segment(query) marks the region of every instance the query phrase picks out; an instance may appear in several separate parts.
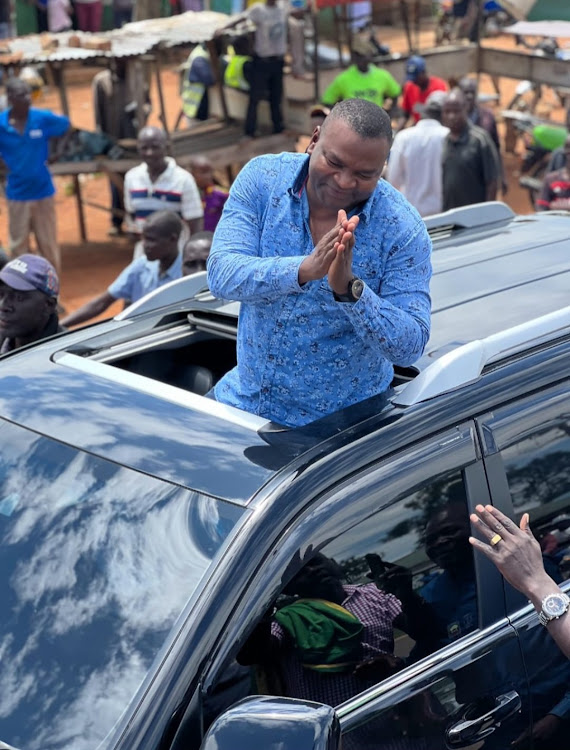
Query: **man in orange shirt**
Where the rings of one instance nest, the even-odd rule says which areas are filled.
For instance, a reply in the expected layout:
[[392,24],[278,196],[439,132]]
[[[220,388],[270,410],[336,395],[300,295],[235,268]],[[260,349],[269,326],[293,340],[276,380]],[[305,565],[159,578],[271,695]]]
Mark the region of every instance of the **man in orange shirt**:
[[402,107],[404,114],[400,119],[398,123],[397,131],[403,129],[408,123],[410,117],[414,117],[414,124],[418,122],[421,113],[415,109],[417,104],[425,104],[429,95],[435,91],[447,91],[448,87],[444,80],[435,76],[428,76],[426,68],[426,63],[424,58],[417,55],[410,57],[406,65],[406,81],[403,88]]

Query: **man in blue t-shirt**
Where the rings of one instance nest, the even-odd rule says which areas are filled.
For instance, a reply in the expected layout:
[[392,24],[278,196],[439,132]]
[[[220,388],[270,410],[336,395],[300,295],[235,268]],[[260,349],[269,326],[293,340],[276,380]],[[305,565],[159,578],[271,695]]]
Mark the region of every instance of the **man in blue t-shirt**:
[[0,114],[0,154],[9,169],[6,188],[9,221],[10,249],[12,257],[28,253],[30,231],[34,233],[39,253],[48,259],[56,269],[60,272],[60,256],[56,233],[56,221],[54,196],[55,188],[48,166],[48,152],[50,139],[64,136],[69,130],[70,122],[67,117],[56,115],[49,111],[31,108],[31,90],[28,84],[20,79],[15,78],[9,80],[5,87],[9,108]]

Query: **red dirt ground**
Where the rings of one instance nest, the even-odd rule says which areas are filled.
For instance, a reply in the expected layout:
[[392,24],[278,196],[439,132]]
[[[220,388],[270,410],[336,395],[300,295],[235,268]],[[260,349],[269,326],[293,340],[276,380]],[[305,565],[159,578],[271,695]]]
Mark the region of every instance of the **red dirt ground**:
[[[89,206],[85,208],[89,242],[81,243],[76,207],[71,178],[56,178],[57,194],[58,232],[63,256],[62,303],[69,312],[105,289],[132,258],[132,247],[127,239],[108,238],[109,215],[105,212]],[[96,69],[84,68],[72,71],[68,79],[68,96],[72,121],[75,126],[90,129],[94,127],[90,83]],[[526,192],[518,187],[518,171],[519,157],[508,154],[504,156],[510,187],[506,201],[516,212],[529,213],[531,209]],[[162,77],[169,123],[173,125],[179,110],[178,77],[174,65],[163,70]],[[96,174],[81,180],[85,200],[108,205],[109,197],[108,183],[104,175]],[[403,32],[393,29],[381,29],[381,38],[395,51],[406,51]],[[497,112],[504,108],[516,84],[514,80],[502,79],[501,84],[501,102],[494,107]],[[59,98],[56,91],[48,88],[38,106],[59,111]],[[0,214],[0,239],[7,241],[6,213],[5,208]],[[561,121],[563,114],[547,104],[547,115]],[[492,44],[507,48],[513,45],[509,38],[504,37]],[[490,81],[483,76],[481,82],[481,91],[492,91]],[[159,124],[156,105],[149,124]],[[121,307],[118,302],[106,315],[117,313]],[[425,32],[426,41],[434,37],[432,32]],[[158,95],[153,90],[152,101],[158,103]]]

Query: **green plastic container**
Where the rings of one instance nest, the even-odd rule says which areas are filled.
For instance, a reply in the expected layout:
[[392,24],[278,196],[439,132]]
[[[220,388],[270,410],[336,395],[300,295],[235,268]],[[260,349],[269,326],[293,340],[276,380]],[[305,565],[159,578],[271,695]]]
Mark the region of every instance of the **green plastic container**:
[[568,136],[568,132],[566,128],[541,124],[534,127],[532,134],[537,144],[550,151],[552,151],[563,146],[565,141]]

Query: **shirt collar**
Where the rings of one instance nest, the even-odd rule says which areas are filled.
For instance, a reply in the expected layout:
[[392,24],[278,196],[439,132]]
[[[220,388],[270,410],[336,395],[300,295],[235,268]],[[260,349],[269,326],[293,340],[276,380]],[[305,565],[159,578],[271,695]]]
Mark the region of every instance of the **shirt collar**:
[[167,279],[172,280],[180,278],[182,274],[182,257],[180,251],[175,260],[172,264],[166,271],[164,274],[160,274],[160,266],[158,266],[157,273],[160,279]]
[[[309,154],[302,162],[301,166],[294,178],[293,185],[287,191],[293,200],[300,203],[303,195],[306,182],[308,178]],[[361,220],[369,221],[373,203],[378,190],[378,185],[369,198],[363,203],[358,205],[347,214],[350,216],[359,215]]]

